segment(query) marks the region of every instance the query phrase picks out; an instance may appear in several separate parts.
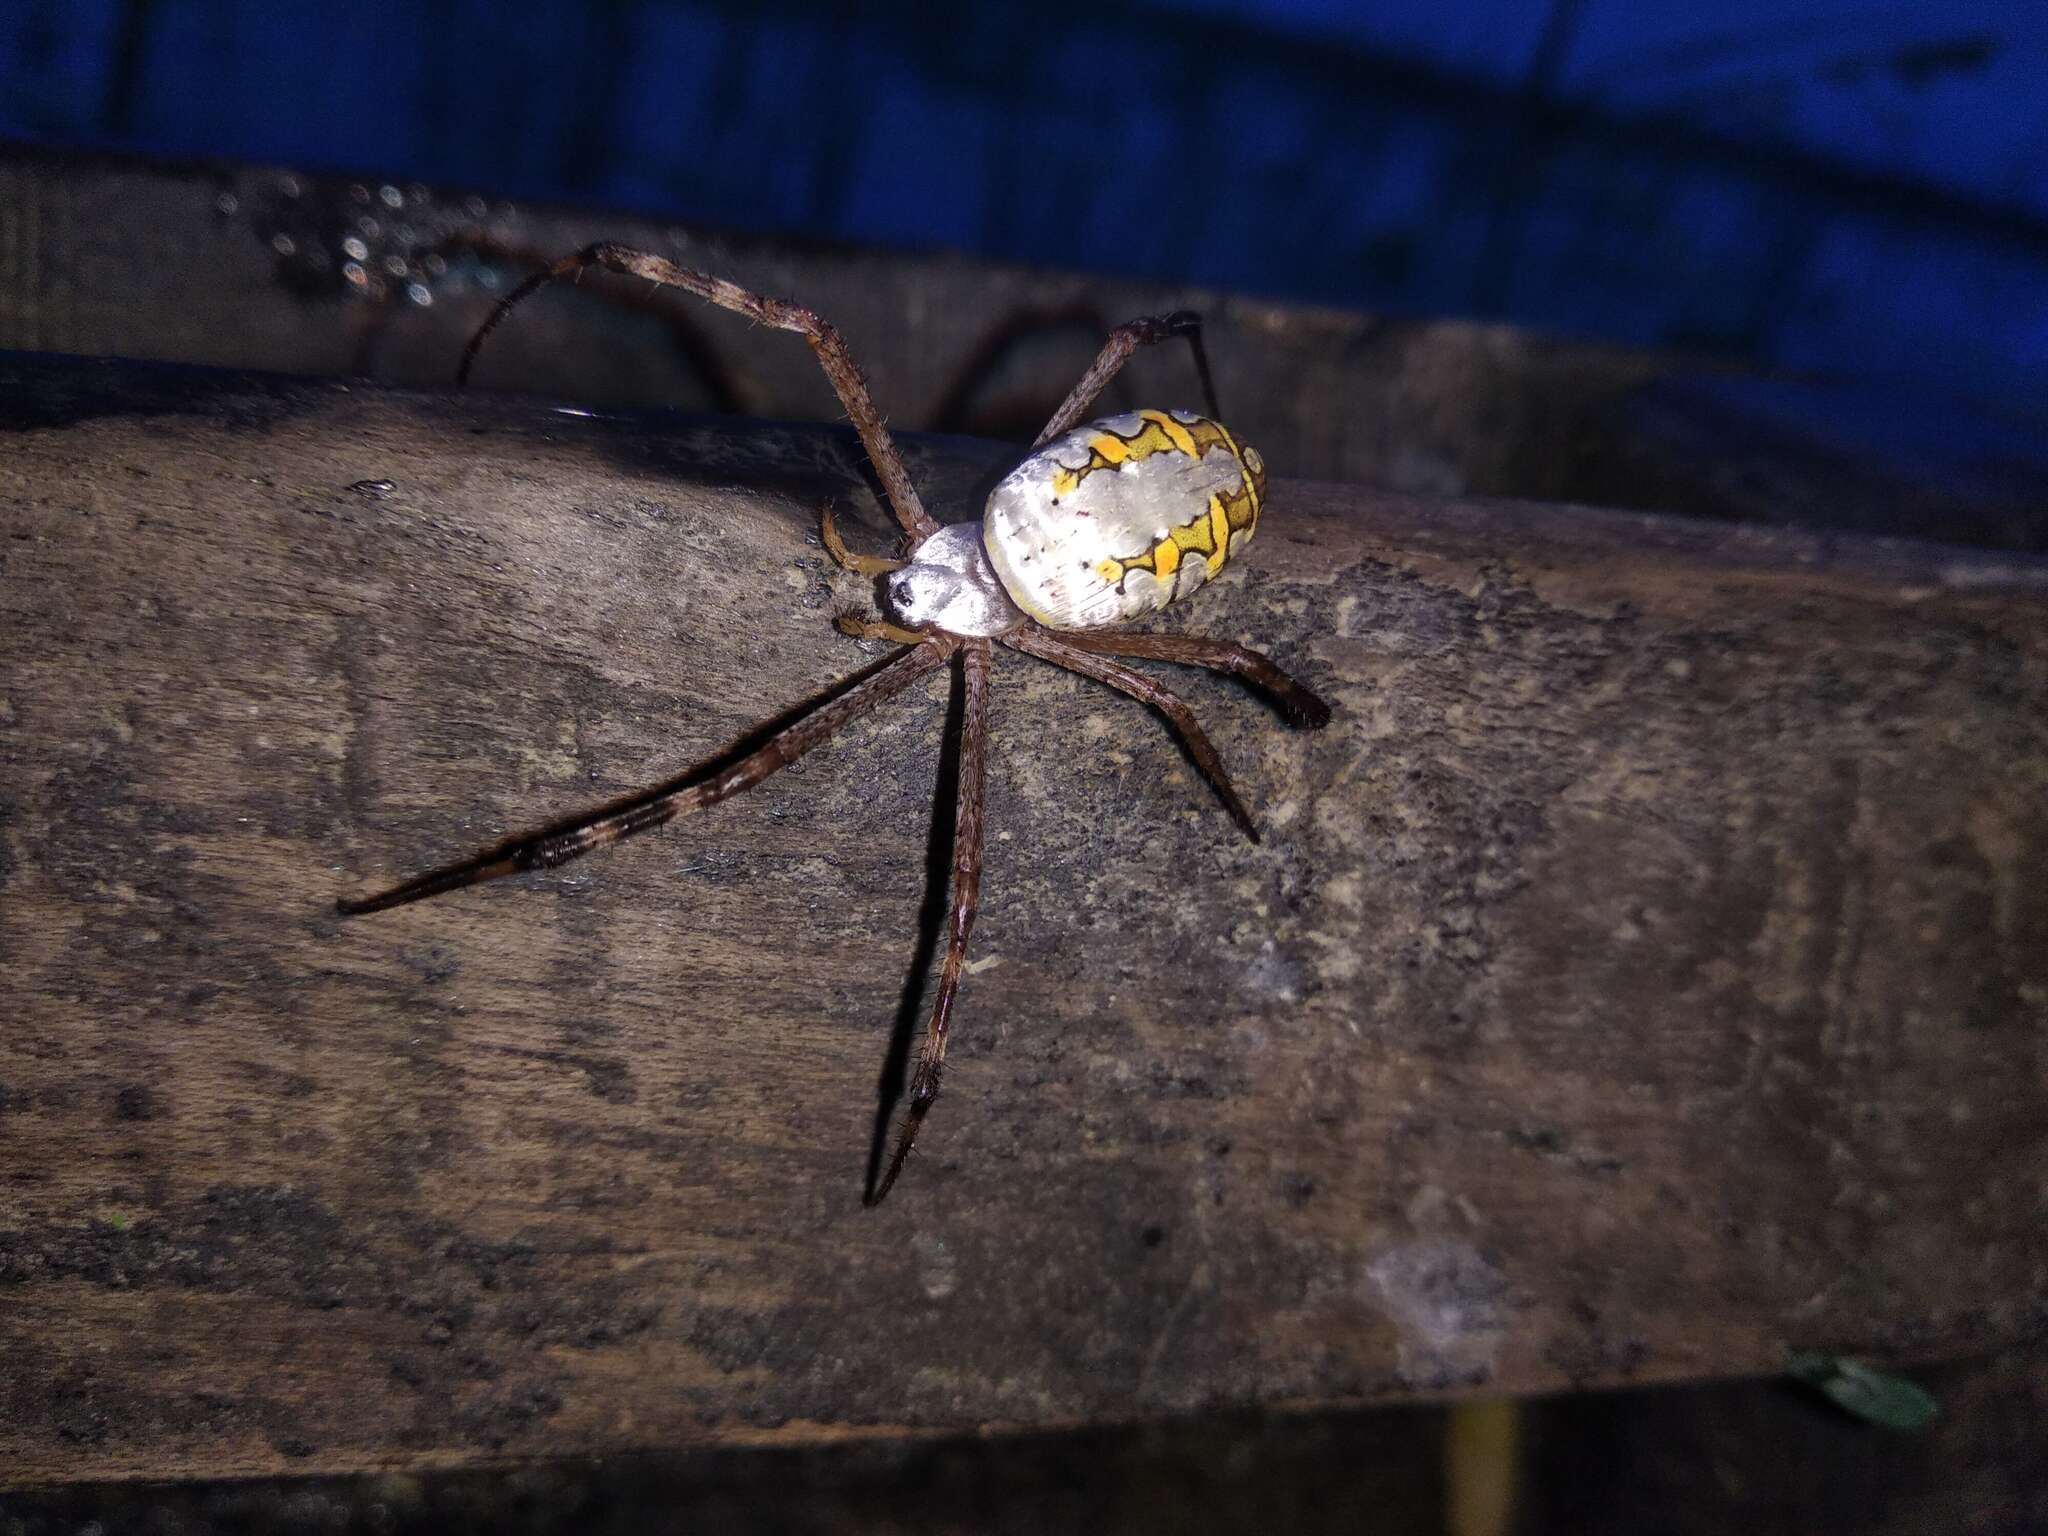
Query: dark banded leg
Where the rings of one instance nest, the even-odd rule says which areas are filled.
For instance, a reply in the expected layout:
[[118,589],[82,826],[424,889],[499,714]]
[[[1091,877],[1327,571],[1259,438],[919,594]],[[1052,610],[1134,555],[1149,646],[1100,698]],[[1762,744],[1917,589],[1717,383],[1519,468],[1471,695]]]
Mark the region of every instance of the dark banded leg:
[[956,785],[956,818],[952,857],[952,894],[948,942],[934,1008],[910,1088],[908,1110],[893,1154],[879,1185],[864,1203],[876,1206],[887,1196],[908,1158],[924,1120],[938,1094],[953,1005],[959,987],[969,939],[977,913],[982,863],[988,679],[992,660],[989,640],[976,638],[959,642],[964,684],[964,705]]
[[601,812],[554,826],[540,833],[499,846],[475,858],[434,871],[367,898],[339,900],[336,907],[346,916],[383,910],[521,872],[554,867],[747,790],[832,737],[847,724],[903,691],[910,683],[944,663],[958,642],[935,636],[895,656],[867,676],[769,739],[765,744],[715,776],[695,783],[686,782],[696,772]]
[[1254,843],[1261,840],[1255,824],[1234,790],[1219,757],[1190,708],[1176,695],[1144,674],[1068,643],[1072,636],[1056,638],[1044,630],[1028,626],[1002,638],[1005,644],[1071,671],[1103,683],[1144,702],[1160,712],[1236,822]]
[[1037,448],[1080,424],[1104,389],[1139,347],[1160,342],[1175,336],[1186,336],[1191,346],[1210,418],[1220,418],[1201,332],[1201,315],[1191,311],[1178,311],[1165,316],[1136,319],[1114,329],[1100,353],[1032,445]]
[[938,531],[938,525],[927,515],[855,362],[836,329],[807,307],[754,293],[724,279],[680,266],[661,257],[610,242],[599,242],[534,274],[501,300],[465,348],[457,379],[465,382],[481,344],[514,307],[550,281],[580,273],[594,265],[693,293],[708,301],[767,325],[799,333],[807,339],[859,435],[896,515],[914,545]]
[[[726,415],[758,414],[746,391],[723,362],[716,347],[691,314],[651,290],[623,287],[602,295],[602,303],[655,318],[666,329],[674,356],[690,370],[705,391],[709,411]],[[421,260],[468,254],[494,266],[509,266],[530,271],[551,264],[552,254],[494,237],[476,229],[457,230],[427,249]],[[394,312],[412,308],[393,299],[372,309],[373,323],[360,335],[353,373],[371,377],[376,372],[374,351]]]
[[1268,700],[1288,725],[1304,729],[1321,729],[1331,718],[1331,706],[1261,653],[1232,642],[1192,636],[1115,631],[1061,632],[1060,642],[1071,648],[1096,654],[1165,661],[1202,667],[1236,676]]

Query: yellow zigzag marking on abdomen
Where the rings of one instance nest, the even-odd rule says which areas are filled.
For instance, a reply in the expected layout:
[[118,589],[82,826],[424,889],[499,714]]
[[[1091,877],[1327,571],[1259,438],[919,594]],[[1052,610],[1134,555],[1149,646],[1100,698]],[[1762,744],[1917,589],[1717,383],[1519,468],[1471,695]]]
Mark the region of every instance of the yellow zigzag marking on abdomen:
[[1215,447],[1223,447],[1236,462],[1240,480],[1234,492],[1212,494],[1204,511],[1170,530],[1142,553],[1121,559],[1105,558],[1096,565],[1097,574],[1108,584],[1120,584],[1128,571],[1142,569],[1163,580],[1175,574],[1186,555],[1198,554],[1206,561],[1209,576],[1217,575],[1228,558],[1231,534],[1256,528],[1260,506],[1254,479],[1237,444],[1225,428],[1206,417],[1183,423],[1162,411],[1140,410],[1140,430],[1125,436],[1105,429],[1088,436],[1089,461],[1077,470],[1056,464],[1051,477],[1055,499],[1072,493],[1087,476],[1101,470],[1115,471],[1159,453],[1179,453],[1198,459]]
[[1255,528],[1257,517],[1257,500],[1247,484],[1232,496],[1212,492],[1206,510],[1186,523],[1169,529],[1165,536],[1140,554],[1122,559],[1106,559],[1098,563],[1097,572],[1110,585],[1120,583],[1128,571],[1143,569],[1162,579],[1174,574],[1186,554],[1197,553],[1205,559],[1211,578],[1218,574],[1229,557],[1230,535]]
[[1159,411],[1143,410],[1136,413],[1143,424],[1137,432],[1125,437],[1109,431],[1096,432],[1088,438],[1089,460],[1079,470],[1055,465],[1052,480],[1055,497],[1071,494],[1087,476],[1101,469],[1114,470],[1164,452],[1179,452],[1194,458],[1219,442],[1235,449],[1221,429],[1203,419],[1192,428]]

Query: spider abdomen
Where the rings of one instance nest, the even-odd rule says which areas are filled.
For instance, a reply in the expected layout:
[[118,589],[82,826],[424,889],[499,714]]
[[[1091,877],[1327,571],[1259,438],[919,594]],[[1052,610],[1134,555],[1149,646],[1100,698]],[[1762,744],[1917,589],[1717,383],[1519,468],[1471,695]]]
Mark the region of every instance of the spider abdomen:
[[1103,419],[1076,429],[1036,450],[1005,477],[990,496],[981,528],[990,563],[1012,598],[1032,618],[1052,629],[1088,629],[1123,623],[1164,607],[1201,586],[1240,550],[1256,529],[1265,487],[1263,463],[1255,450],[1240,445],[1221,424],[1190,412],[1145,410]]

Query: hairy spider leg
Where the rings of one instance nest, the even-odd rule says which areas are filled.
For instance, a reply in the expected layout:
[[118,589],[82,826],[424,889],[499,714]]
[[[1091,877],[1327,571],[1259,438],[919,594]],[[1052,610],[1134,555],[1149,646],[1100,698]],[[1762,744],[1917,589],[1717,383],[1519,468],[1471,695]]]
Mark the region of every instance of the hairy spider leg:
[[956,780],[956,815],[952,859],[952,896],[946,949],[934,1008],[910,1088],[908,1111],[893,1154],[877,1189],[864,1200],[870,1206],[879,1205],[896,1182],[938,1093],[953,1004],[961,979],[969,937],[977,915],[982,863],[988,711],[987,702],[992,649],[987,638],[960,641],[964,702]]
[[899,522],[914,546],[938,531],[938,524],[926,513],[882,418],[870,396],[863,376],[839,332],[812,310],[792,302],[756,294],[725,279],[681,266],[659,256],[610,242],[598,242],[535,273],[502,299],[468,343],[458,373],[458,382],[465,382],[482,343],[515,306],[551,281],[580,274],[594,265],[686,291],[764,324],[803,334],[853,423]]
[[1139,318],[1114,329],[1097,357],[1032,445],[1038,448],[1080,424],[1104,389],[1139,347],[1158,343],[1174,336],[1186,336],[1191,346],[1210,419],[1221,419],[1203,341],[1201,315],[1191,311],[1177,311],[1166,316]]
[[765,744],[711,777],[692,783],[702,766],[628,801],[500,846],[474,858],[423,875],[370,897],[337,901],[338,911],[351,916],[380,911],[525,871],[552,868],[750,789],[830,738],[848,724],[904,690],[913,681],[943,664],[959,644],[949,637],[933,636],[888,659],[878,668],[771,737]]
[[1137,699],[1159,712],[1231,815],[1254,844],[1261,840],[1256,825],[1232,786],[1220,758],[1188,705],[1171,691],[1144,674],[1065,643],[1065,639],[1033,625],[1001,638],[1005,644],[1062,668],[1092,679]]
[[1067,648],[1096,654],[1158,660],[1201,667],[1235,676],[1265,698],[1290,727],[1318,730],[1329,723],[1332,707],[1261,653],[1233,642],[1183,635],[1093,631],[1062,632],[1059,643]]

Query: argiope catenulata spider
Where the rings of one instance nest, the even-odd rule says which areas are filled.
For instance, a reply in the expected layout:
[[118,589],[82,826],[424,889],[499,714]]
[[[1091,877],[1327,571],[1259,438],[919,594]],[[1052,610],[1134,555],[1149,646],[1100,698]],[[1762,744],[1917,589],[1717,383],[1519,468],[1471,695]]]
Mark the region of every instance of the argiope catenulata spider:
[[[1163,660],[1234,674],[1266,697],[1292,727],[1320,728],[1330,707],[1262,654],[1233,643],[1191,636],[1125,633],[1114,628],[1185,596],[1214,576],[1256,530],[1265,491],[1264,463],[1220,424],[1197,315],[1181,312],[1119,326],[1024,457],[991,493],[980,521],[941,526],[927,513],[840,334],[811,310],[623,246],[600,242],[535,274],[499,303],[464,351],[463,378],[487,336],[519,302],[548,282],[599,266],[690,292],[727,309],[806,337],[853,423],[904,535],[903,560],[849,553],[827,508],[820,527],[826,548],[842,567],[882,579],[882,621],[838,621],[846,633],[898,642],[904,648],[877,669],[769,737],[764,745],[707,776],[697,769],[623,804],[529,835],[372,896],[337,903],[344,915],[374,912],[522,871],[551,868],[749,789],[928,673],[957,658],[964,702],[958,747],[950,914],[937,994],[895,1150],[866,1203],[879,1204],[897,1180],[937,1093],[951,1018],[979,900],[992,641],[1101,682],[1157,709],[1240,827],[1256,841],[1256,828],[1192,711],[1178,696],[1118,658]],[[1082,417],[1137,348],[1177,335],[1190,341],[1208,413],[1138,411],[1081,426]]]

